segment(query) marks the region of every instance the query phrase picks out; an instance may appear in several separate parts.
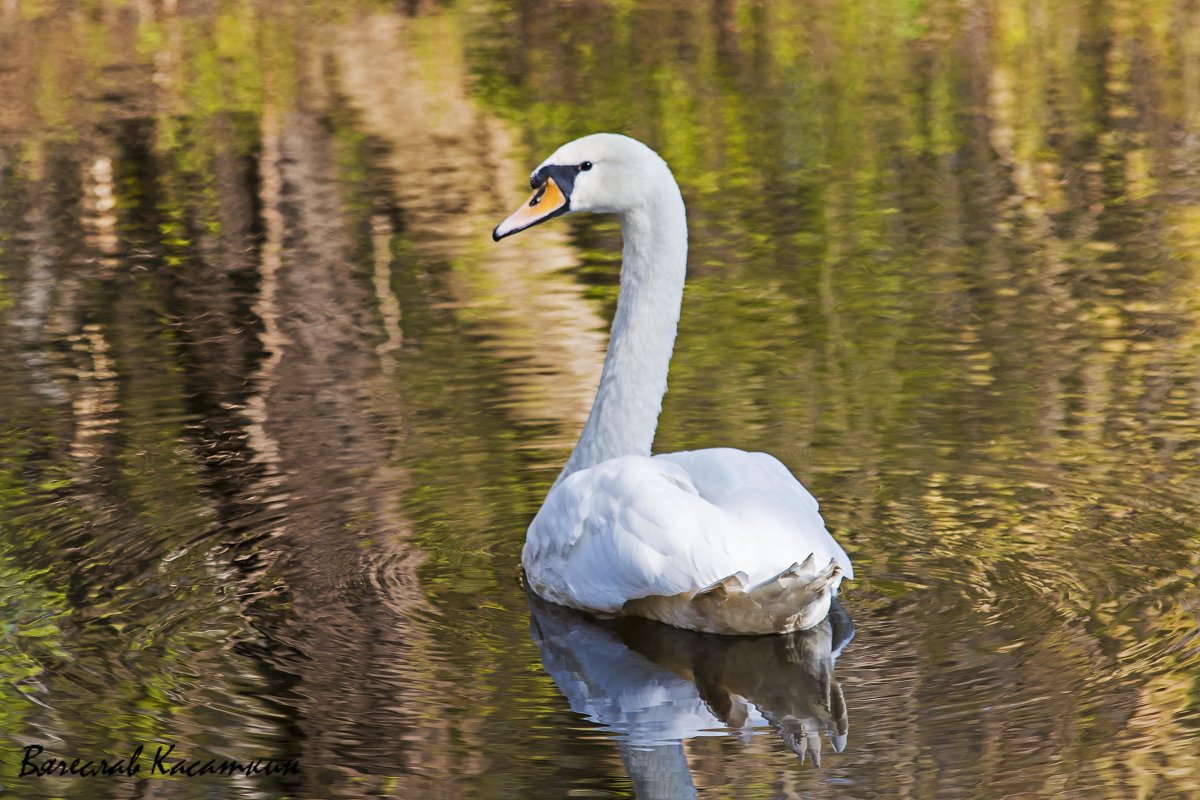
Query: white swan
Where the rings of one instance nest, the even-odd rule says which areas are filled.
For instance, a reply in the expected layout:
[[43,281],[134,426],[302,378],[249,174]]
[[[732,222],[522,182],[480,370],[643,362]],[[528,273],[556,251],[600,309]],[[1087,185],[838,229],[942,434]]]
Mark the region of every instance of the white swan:
[[563,145],[532,173],[532,197],[493,231],[495,241],[570,211],[618,213],[624,237],[619,299],[598,391],[578,444],[528,530],[522,562],[530,587],[546,600],[594,613],[650,617],[682,628],[725,634],[780,633],[809,628],[823,620],[843,577],[854,577],[848,557],[826,529],[813,496],[771,455],[722,448],[650,456],[680,312],[686,269],[687,235],[684,203],[669,167],[654,151],[634,139],[614,134],[593,134]]

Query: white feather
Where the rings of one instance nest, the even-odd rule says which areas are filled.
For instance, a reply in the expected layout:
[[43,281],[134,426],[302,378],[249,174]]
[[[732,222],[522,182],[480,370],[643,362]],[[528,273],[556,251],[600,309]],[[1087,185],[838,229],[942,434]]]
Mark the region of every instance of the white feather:
[[813,557],[820,567],[834,560],[848,577],[854,577],[849,558],[825,528],[815,499],[778,460],[768,454],[726,449],[711,449],[653,456],[621,456],[569,475],[552,490],[528,530],[523,563],[529,583],[541,597],[575,608],[617,614],[628,601],[653,596],[692,594],[734,573],[744,572],[750,588],[770,580],[794,563]]

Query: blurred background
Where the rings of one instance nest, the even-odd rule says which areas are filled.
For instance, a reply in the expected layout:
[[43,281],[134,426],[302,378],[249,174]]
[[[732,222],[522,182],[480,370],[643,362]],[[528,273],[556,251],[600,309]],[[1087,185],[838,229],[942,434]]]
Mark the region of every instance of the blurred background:
[[[517,570],[524,531],[578,436],[595,386],[617,290],[620,233],[613,218],[572,216],[494,245],[489,231],[524,195],[529,171],[564,140],[601,129],[628,133],[656,147],[676,171],[690,212],[690,275],[656,450],[724,445],[773,451],[811,488],[858,573],[842,592],[858,633],[836,664],[850,722],[845,750],[802,765],[781,736],[707,736],[684,741],[682,754],[700,796],[719,798],[1200,798],[1200,3],[1195,0],[478,0],[385,3],[366,0],[0,0],[0,783],[5,797],[633,798],[638,776],[615,730],[576,712],[545,670]],[[16,777],[23,746],[37,742],[52,756],[120,754],[151,742],[177,742],[178,755],[298,759],[301,775],[139,780]]]

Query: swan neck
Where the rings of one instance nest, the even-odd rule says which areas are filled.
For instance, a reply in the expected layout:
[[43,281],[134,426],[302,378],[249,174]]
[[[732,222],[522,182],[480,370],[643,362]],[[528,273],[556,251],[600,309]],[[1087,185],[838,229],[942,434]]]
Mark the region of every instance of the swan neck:
[[668,371],[678,324],[686,272],[687,246],[686,216],[683,202],[674,179],[668,175],[662,192],[649,203],[619,215],[624,239],[619,295],[599,387],[583,433],[559,480],[574,472],[620,456],[650,454],[666,388]]

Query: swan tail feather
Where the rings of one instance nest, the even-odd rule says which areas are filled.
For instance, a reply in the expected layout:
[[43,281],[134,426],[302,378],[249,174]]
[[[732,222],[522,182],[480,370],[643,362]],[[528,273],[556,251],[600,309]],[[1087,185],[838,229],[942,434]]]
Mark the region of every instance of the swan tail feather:
[[747,574],[741,571],[733,573],[694,592],[668,596],[649,596],[625,602],[620,613],[648,617],[682,628],[724,634],[761,634],[784,633],[810,628],[818,624],[828,615],[835,585],[844,572],[833,558],[823,567],[816,567],[815,557],[811,555],[803,561],[794,563],[766,581],[750,586]]
[[816,592],[821,592],[826,590],[842,576],[842,569],[832,558],[819,575],[805,586],[805,591]]
[[697,592],[693,599],[704,597],[709,597],[719,600],[724,600],[732,593],[744,593],[747,584],[748,578],[745,572],[739,571],[713,583]]

